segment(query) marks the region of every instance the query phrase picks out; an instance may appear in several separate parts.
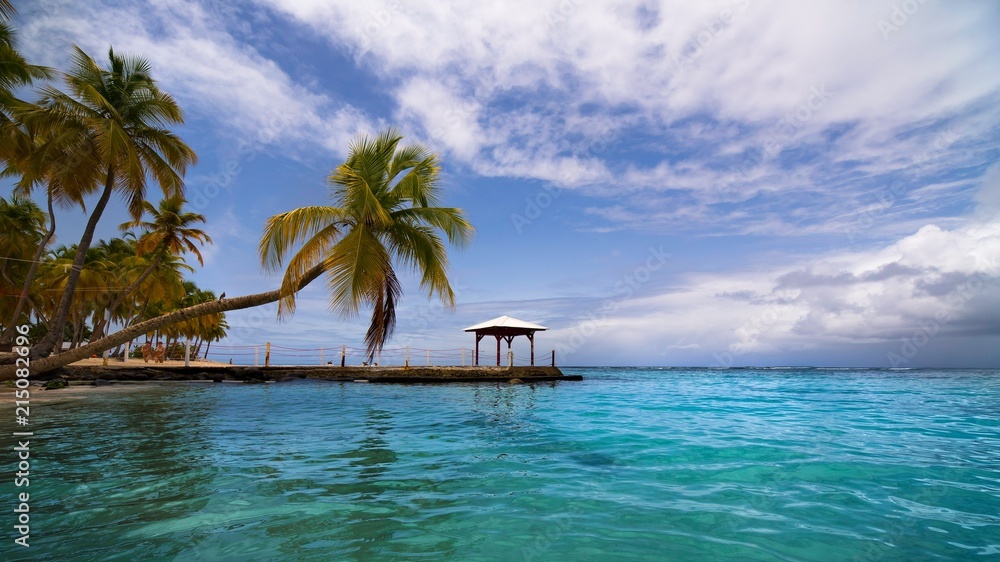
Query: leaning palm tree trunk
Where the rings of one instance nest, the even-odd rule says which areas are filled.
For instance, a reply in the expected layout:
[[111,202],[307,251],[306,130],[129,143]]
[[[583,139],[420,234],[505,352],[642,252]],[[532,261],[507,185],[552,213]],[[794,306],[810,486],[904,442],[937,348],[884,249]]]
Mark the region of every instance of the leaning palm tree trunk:
[[48,355],[56,345],[57,340],[61,340],[63,329],[68,319],[77,283],[82,272],[84,262],[92,241],[96,227],[108,203],[115,184],[115,175],[113,171],[109,171],[103,192],[92,212],[78,246],[77,252],[68,276],[59,305],[48,327],[48,334],[32,348],[32,356],[39,356]]
[[[208,302],[181,309],[134,325],[70,351],[51,356],[31,360],[31,375],[44,373],[97,354],[165,326],[198,317],[233,310],[241,310],[271,303],[287,296],[286,292],[279,290]],[[323,273],[323,264],[314,267],[305,274],[294,289],[295,293],[299,291]],[[13,380],[15,373],[15,364],[0,365],[0,380]]]

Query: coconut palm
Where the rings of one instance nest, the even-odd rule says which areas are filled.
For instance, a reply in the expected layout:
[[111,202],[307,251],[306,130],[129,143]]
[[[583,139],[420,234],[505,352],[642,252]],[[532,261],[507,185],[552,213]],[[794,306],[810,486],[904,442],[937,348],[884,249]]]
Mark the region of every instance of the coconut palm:
[[[40,129],[37,118],[33,127],[20,122],[20,127],[10,129],[19,139],[15,148],[9,151],[6,158],[7,167],[0,173],[0,177],[17,177],[14,194],[28,198],[36,186],[44,184],[45,188],[49,220],[49,227],[32,260],[32,266],[27,273],[9,325],[0,339],[0,348],[7,348],[14,335],[13,329],[27,305],[28,296],[44,251],[55,234],[56,222],[53,210],[54,203],[64,207],[78,206],[84,208],[84,197],[96,190],[98,184],[92,171],[99,169],[98,162],[93,159],[92,143],[81,134],[83,127],[80,123],[66,122],[62,128],[51,127]],[[19,120],[22,115],[36,113],[40,110],[35,106],[23,104],[16,115]]]
[[[365,339],[371,354],[391,336],[395,305],[400,293],[392,259],[419,272],[423,289],[453,305],[454,295],[446,275],[447,257],[441,233],[452,243],[465,244],[475,232],[460,209],[440,207],[439,165],[436,156],[420,145],[399,147],[400,136],[390,129],[375,139],[363,138],[352,144],[349,157],[329,178],[335,206],[305,207],[269,218],[258,248],[265,269],[278,269],[287,260],[281,287],[272,291],[200,303],[140,322],[70,352],[31,361],[34,372],[42,373],[127,342],[165,326],[215,313],[250,308],[279,301],[283,315],[294,311],[295,294],[320,276],[327,275],[332,307],[344,314],[356,314],[363,305],[373,306],[372,322]],[[1,365],[0,379],[14,377],[14,368],[10,365]],[[289,257],[295,247],[299,250]]]
[[[49,334],[32,349],[33,353],[44,355],[51,351],[68,317],[74,295],[74,290],[95,230],[113,192],[118,191],[125,200],[132,218],[138,220],[143,212],[148,178],[153,178],[168,198],[183,194],[183,173],[197,160],[193,150],[166,127],[183,123],[182,111],[172,97],[160,90],[151,76],[149,63],[143,58],[118,55],[110,49],[108,67],[104,68],[75,45],[72,70],[64,75],[69,94],[51,86],[44,87],[38,109],[24,112],[20,118],[26,127],[63,146],[74,146],[83,153],[73,160],[85,178],[99,178],[103,186],[86,225],[58,307],[51,321]],[[57,131],[75,131],[79,139],[74,142],[56,135]]]
[[8,327],[18,322],[21,312],[17,307],[21,299],[14,302],[13,298],[22,288],[24,279],[35,270],[40,256],[40,251],[48,241],[45,235],[46,215],[34,201],[14,194],[9,200],[0,196],[0,257],[0,289],[4,298],[0,304],[0,318],[11,319]]
[[[152,256],[147,266],[118,296],[108,308],[113,312],[163,263],[166,256],[179,256],[187,252],[195,254],[199,263],[203,265],[203,258],[195,242],[212,243],[209,235],[200,229],[192,228],[190,224],[206,221],[203,215],[181,210],[186,201],[181,195],[163,198],[157,207],[148,202],[143,202],[143,208],[151,217],[150,222],[138,219],[124,223],[119,227],[123,229],[137,227],[147,229],[136,244],[136,254],[140,256]],[[100,337],[104,332],[95,329],[95,337]]]
[[[90,319],[91,325],[103,319],[111,289],[114,285],[116,264],[111,260],[104,248],[106,243],[102,242],[89,249],[86,255],[84,265],[78,279],[76,291],[83,297],[74,301],[68,316],[69,323],[73,326],[72,348],[78,343],[81,331]],[[59,246],[51,251],[40,281],[45,290],[54,296],[62,293],[72,270],[77,250],[75,246]],[[60,338],[65,332],[61,331],[55,337]]]
[[30,85],[33,81],[50,77],[52,73],[49,68],[28,64],[16,47],[16,32],[6,23],[14,15],[14,7],[6,0],[0,0],[0,134],[0,158],[5,160],[23,139],[13,121],[11,113],[24,103],[16,98],[13,92],[20,87]]
[[352,144],[347,160],[331,173],[328,181],[334,205],[305,207],[270,217],[258,248],[264,269],[278,270],[287,262],[282,282],[279,315],[294,312],[296,290],[304,276],[315,267],[320,267],[327,278],[331,309],[349,317],[357,315],[362,304],[372,306],[372,315],[365,341],[369,357],[382,348],[395,328],[395,305],[403,293],[393,263],[421,272],[421,286],[430,296],[437,295],[449,306],[454,306],[454,294],[447,277],[447,252],[439,231],[453,244],[465,244],[475,232],[460,209],[438,206],[440,195],[438,157],[421,145],[398,146],[402,136],[391,129],[374,138],[365,136]]
[[[221,340],[227,336],[229,327],[224,314],[217,315],[218,320],[206,326],[204,330],[200,335],[203,341],[207,343],[205,352],[202,358],[207,360],[210,349],[211,343]],[[200,352],[200,344],[197,352]]]

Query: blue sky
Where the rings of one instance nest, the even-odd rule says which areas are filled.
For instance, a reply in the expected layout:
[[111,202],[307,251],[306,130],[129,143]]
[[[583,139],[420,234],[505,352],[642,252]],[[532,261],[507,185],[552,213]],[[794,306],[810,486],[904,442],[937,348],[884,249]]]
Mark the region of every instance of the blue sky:
[[[273,289],[279,281],[260,272],[254,249],[267,216],[299,206],[328,201],[324,178],[344,157],[350,139],[390,126],[441,153],[448,204],[465,208],[478,232],[473,245],[452,253],[451,277],[459,300],[455,312],[427,299],[409,276],[393,347],[454,349],[474,343],[461,328],[504,314],[550,327],[536,338],[539,355],[555,348],[563,365],[691,365],[998,366],[1000,362],[1000,55],[1000,7],[993,3],[924,1],[804,2],[749,0],[702,2],[561,0],[500,3],[164,0],[148,2],[42,0],[17,6],[21,47],[32,61],[65,69],[73,42],[100,60],[109,47],[148,57],[161,84],[187,111],[181,134],[201,159],[186,177],[191,208],[204,214],[215,244],[205,249],[206,263],[193,277],[200,285],[231,296]],[[366,323],[330,315],[320,282],[303,292],[295,318],[279,323],[273,307],[228,314],[232,334],[222,345],[273,343],[302,348],[360,346]],[[84,219],[77,209],[60,212],[59,243],[74,243]],[[125,219],[120,202],[104,218],[103,238]],[[527,354],[526,341],[513,347],[519,359]]]

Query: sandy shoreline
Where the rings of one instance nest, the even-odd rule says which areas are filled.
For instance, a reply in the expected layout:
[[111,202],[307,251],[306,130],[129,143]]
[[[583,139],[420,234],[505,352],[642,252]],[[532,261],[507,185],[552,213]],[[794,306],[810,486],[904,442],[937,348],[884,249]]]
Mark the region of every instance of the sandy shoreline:
[[[184,360],[166,360],[162,363],[155,363],[151,361],[147,363],[141,359],[131,359],[127,362],[117,359],[108,358],[106,366],[102,357],[84,359],[70,364],[70,366],[79,366],[102,367],[115,368],[168,367],[184,367]],[[193,367],[203,366],[220,367],[226,367],[231,366],[227,363],[218,362],[207,360],[191,360],[189,364]]]

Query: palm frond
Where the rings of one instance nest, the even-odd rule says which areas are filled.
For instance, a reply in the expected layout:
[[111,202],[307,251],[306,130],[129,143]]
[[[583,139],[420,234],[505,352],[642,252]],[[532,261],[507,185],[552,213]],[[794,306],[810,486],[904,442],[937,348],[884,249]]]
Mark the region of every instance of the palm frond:
[[280,291],[282,296],[278,305],[278,317],[282,318],[294,312],[297,290],[302,280],[314,266],[324,261],[326,256],[334,245],[340,234],[340,225],[334,222],[309,237],[301,247],[289,261],[284,274]]
[[297,245],[322,231],[332,224],[340,223],[346,218],[339,208],[324,206],[308,206],[270,217],[267,221],[258,246],[258,252],[263,268],[268,271],[275,271],[280,268],[286,255]]

